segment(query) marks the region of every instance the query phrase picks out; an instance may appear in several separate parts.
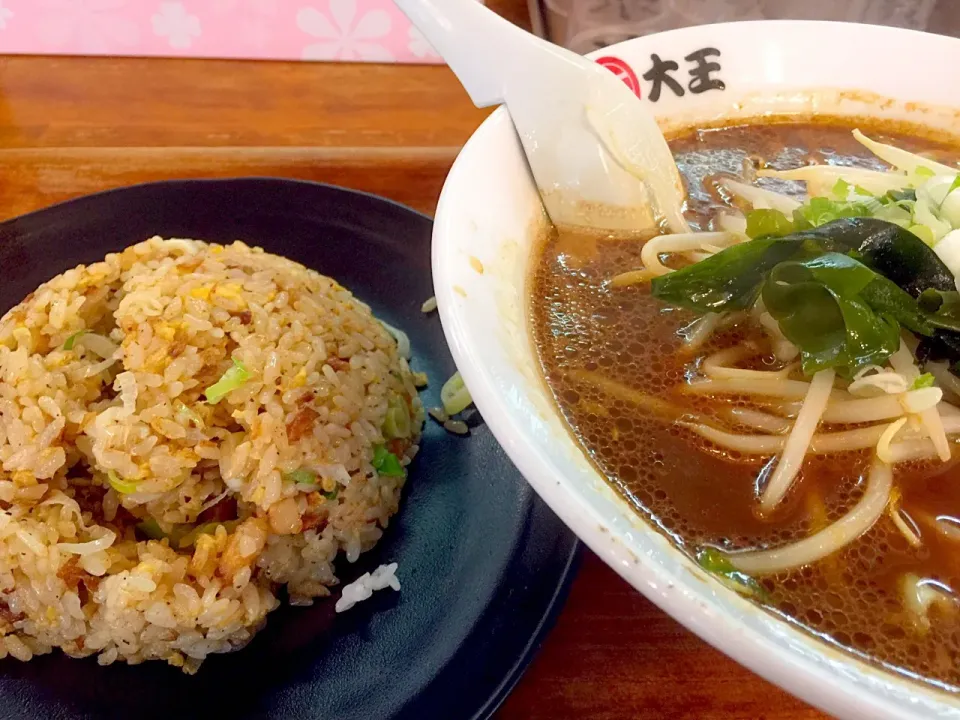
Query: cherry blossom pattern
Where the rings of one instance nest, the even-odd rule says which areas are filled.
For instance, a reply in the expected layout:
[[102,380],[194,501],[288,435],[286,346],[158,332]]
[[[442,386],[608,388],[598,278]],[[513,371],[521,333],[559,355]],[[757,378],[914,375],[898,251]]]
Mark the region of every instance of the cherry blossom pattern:
[[211,4],[214,11],[222,13],[231,12],[245,12],[250,14],[254,14],[272,16],[276,14],[278,9],[278,0],[211,0]]
[[10,21],[14,15],[13,11],[8,8],[4,7],[2,0],[0,0],[0,30],[4,30],[7,26],[9,20]]
[[429,58],[434,59],[440,57],[424,36],[415,26],[411,25],[408,31],[408,50],[416,57],[422,59]]
[[230,16],[226,21],[236,32],[235,39],[239,44],[259,49],[263,49],[271,42],[278,28],[278,23],[271,20],[278,15],[278,0],[211,0],[212,10],[222,16]]
[[154,34],[160,37],[167,37],[169,46],[176,49],[184,49],[191,46],[195,38],[199,38],[201,34],[200,20],[197,16],[189,14],[182,2],[162,2],[158,10],[151,19]]
[[296,19],[297,27],[303,32],[317,39],[317,42],[306,45],[301,52],[304,60],[359,60],[379,62],[388,62],[394,59],[393,54],[378,41],[387,37],[391,29],[391,19],[388,13],[381,9],[365,11],[357,17],[357,0],[328,0],[328,15],[311,6],[303,7],[298,11]]
[[36,31],[36,37],[45,48],[55,50],[69,46],[71,50],[91,54],[102,54],[118,50],[126,50],[136,45],[139,40],[139,30],[136,23],[124,14],[128,0],[38,0],[39,20]]

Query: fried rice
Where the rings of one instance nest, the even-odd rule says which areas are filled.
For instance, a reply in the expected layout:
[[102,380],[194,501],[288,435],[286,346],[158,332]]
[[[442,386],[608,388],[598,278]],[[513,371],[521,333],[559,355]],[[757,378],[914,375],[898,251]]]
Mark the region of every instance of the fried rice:
[[207,655],[244,646],[278,603],[281,585],[295,604],[328,595],[337,582],[332,561],[341,553],[350,563],[376,543],[397,507],[408,464],[416,452],[424,415],[411,371],[395,340],[365,305],[334,281],[289,260],[237,242],[228,246],[156,237],[92,265],[73,268],[41,286],[0,320],[0,655],[26,660],[57,647],[73,657],[96,655],[101,664],[159,659],[192,672]]

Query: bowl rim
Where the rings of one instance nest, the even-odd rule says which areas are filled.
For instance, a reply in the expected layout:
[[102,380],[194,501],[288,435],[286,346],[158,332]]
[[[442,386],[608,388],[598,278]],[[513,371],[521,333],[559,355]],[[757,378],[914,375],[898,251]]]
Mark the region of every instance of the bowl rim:
[[[527,432],[498,392],[490,374],[470,358],[471,334],[454,299],[458,289],[444,278],[455,259],[452,244],[443,240],[456,224],[457,197],[463,178],[480,159],[501,124],[511,124],[506,108],[500,106],[481,125],[462,148],[445,181],[435,215],[432,256],[434,284],[442,325],[457,365],[479,409],[498,441],[534,489],[572,530],[615,571],[661,609],[699,637],[760,676],[821,709],[851,717],[892,718],[916,717],[919,711],[935,710],[938,715],[953,716],[960,711],[960,699],[843,651],[786,620],[768,613],[790,643],[786,652],[783,643],[775,643],[773,633],[748,626],[743,619],[716,605],[709,596],[717,593],[692,573],[674,572],[651,558],[630,562],[625,559],[625,547],[616,536],[624,531],[611,525],[591,508],[584,507],[565,485],[543,475],[543,456],[522,441]],[[745,26],[761,26],[781,34],[830,28],[835,32],[880,33],[920,42],[932,38],[955,45],[960,54],[960,39],[900,28],[835,21],[754,20],[687,27],[627,40],[589,54],[592,59],[656,37],[663,41],[703,33],[705,29],[719,34]],[[663,552],[682,557],[687,565],[690,559],[671,543]],[[639,514],[646,532],[657,533]]]

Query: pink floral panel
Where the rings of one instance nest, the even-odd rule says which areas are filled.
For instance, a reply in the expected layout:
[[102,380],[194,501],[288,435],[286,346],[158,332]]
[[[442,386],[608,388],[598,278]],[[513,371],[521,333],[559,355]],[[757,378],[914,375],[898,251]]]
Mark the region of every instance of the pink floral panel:
[[426,63],[441,62],[431,47],[390,0],[0,0],[0,54],[61,54],[200,57]]

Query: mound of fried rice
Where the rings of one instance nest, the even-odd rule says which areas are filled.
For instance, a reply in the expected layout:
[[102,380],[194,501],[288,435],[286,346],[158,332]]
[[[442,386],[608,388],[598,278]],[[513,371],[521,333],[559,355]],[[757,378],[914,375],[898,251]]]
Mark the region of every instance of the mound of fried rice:
[[295,604],[326,595],[337,581],[332,562],[340,552],[351,562],[376,543],[398,505],[406,467],[416,450],[424,416],[411,372],[393,337],[366,307],[336,282],[291,261],[238,242],[226,247],[196,241],[153,238],[93,265],[74,268],[44,284],[0,319],[0,655],[26,660],[57,647],[72,657],[96,655],[101,664],[159,659],[192,672],[207,655],[243,647],[277,605],[281,584]]

